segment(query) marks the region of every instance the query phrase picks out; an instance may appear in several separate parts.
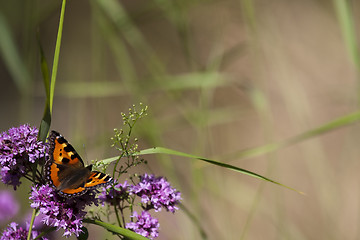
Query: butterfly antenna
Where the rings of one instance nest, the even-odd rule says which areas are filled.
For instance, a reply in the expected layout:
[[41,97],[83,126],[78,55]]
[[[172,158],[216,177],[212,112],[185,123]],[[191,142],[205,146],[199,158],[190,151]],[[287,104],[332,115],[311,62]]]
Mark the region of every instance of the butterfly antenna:
[[83,155],[85,159],[83,160],[85,160],[87,164],[85,165],[89,165],[88,158],[86,150],[86,147],[84,143],[83,145],[83,150],[84,154]]

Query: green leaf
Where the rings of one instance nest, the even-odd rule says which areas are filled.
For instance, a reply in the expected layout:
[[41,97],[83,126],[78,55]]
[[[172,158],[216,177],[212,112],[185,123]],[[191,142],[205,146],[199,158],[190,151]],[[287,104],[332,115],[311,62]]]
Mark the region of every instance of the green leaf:
[[97,220],[88,219],[84,219],[83,222],[94,224],[102,227],[113,233],[121,235],[129,239],[138,240],[148,240],[148,238],[142,236],[134,232],[127,229],[123,228],[107,223]]
[[47,141],[46,140],[47,135],[49,131],[51,123],[51,116],[50,109],[48,104],[47,103],[44,110],[44,114],[40,124],[39,130],[39,134],[38,139],[42,141],[43,142]]
[[337,15],[337,16],[340,26],[345,43],[347,50],[351,60],[354,64],[357,69],[358,73],[360,70],[360,58],[358,46],[358,43],[356,35],[356,25],[354,22],[353,10],[351,8],[349,1],[339,0],[333,0],[334,5]]
[[192,220],[193,224],[197,227],[201,237],[201,239],[205,240],[209,238],[208,237],[204,229],[201,224],[201,221],[197,218],[195,214],[194,214],[187,208],[181,203],[179,203],[180,208],[184,211],[187,216]]
[[360,111],[359,111],[346,115],[324,124],[321,126],[304,132],[300,134],[282,141],[275,143],[268,144],[257,147],[247,149],[243,150],[233,153],[226,157],[226,159],[232,159],[236,158],[237,159],[253,157],[261,155],[278,150],[285,147],[290,146],[295,144],[332,131],[349,125],[360,121]]
[[[226,158],[235,158],[239,159],[248,157],[252,157],[260,155],[274,151],[306,140],[340,128],[357,122],[360,120],[360,111],[358,111],[339,118],[322,125],[323,126],[318,127],[302,133],[286,140],[276,143],[267,144],[262,146],[252,148],[243,150],[232,154],[232,156]],[[299,191],[270,179],[250,171],[240,168],[228,164],[205,158],[181,152],[175,151],[170,149],[159,147],[149,149],[141,150],[138,155],[163,153],[161,154],[175,155],[189,158],[193,158],[213,164],[222,167],[226,168],[260,179],[274,183],[298,192],[304,194]],[[120,157],[113,157],[100,161],[104,164],[108,164],[118,159]]]
[[152,154],[163,154],[174,155],[184,157],[197,159],[211,164],[229,169],[238,172],[263,180],[282,186],[289,189],[297,192],[303,194],[305,194],[295,189],[263,176],[245,169],[241,168],[225,163],[214,160],[209,159],[198,156],[185,153],[165,148],[161,147],[155,147],[153,148],[147,149],[139,151],[139,155]]
[[56,227],[51,227],[47,229],[39,234],[34,240],[41,239],[42,239],[42,237],[47,235],[47,234],[56,230]]
[[58,86],[59,90],[59,94],[61,94],[69,98],[87,98],[91,97],[94,98],[98,98],[114,96],[119,96],[126,95],[126,92],[124,88],[124,84],[120,82],[106,82],[106,84],[102,81],[97,82],[64,82]]
[[[40,124],[38,138],[44,142],[45,142],[47,134],[50,128],[51,120],[52,109],[56,78],[58,66],[58,61],[60,52],[61,38],[62,34],[64,17],[66,2],[66,0],[63,0],[61,10],[58,32],[55,50],[54,57],[53,68],[50,85],[49,89],[49,75],[48,66],[40,43],[38,39],[40,49],[41,61],[41,69],[43,76],[44,83],[46,94],[46,102],[43,117]],[[31,223],[29,230],[27,239],[29,240],[31,236],[32,230],[32,225]]]
[[57,74],[58,66],[60,51],[62,35],[64,18],[65,12],[66,0],[63,0],[62,5],[60,16],[58,32],[55,49],[53,64],[51,79],[50,86],[50,95],[49,104],[50,114],[52,113],[53,101],[54,94],[55,88],[56,78]]
[[50,78],[48,65],[39,39],[38,40],[39,47],[40,51],[41,61],[41,67],[46,95],[46,102],[42,120],[41,121],[39,129],[39,140],[45,141],[50,128],[51,122],[52,111],[55,86],[59,59],[61,42],[62,36],[64,17],[65,12],[66,0],[63,0],[61,10],[57,37],[54,55],[53,66],[52,70],[51,79]]
[[29,92],[31,82],[31,78],[29,73],[22,59],[23,59],[18,50],[16,46],[16,42],[10,30],[9,25],[6,20],[3,14],[0,11],[0,53],[9,71],[16,86],[21,93],[25,94]]
[[50,128],[51,122],[50,101],[50,76],[48,66],[42,46],[40,41],[38,37],[38,42],[40,54],[41,68],[46,95],[46,101],[42,120],[41,121],[39,129],[39,140],[45,142],[48,133]]

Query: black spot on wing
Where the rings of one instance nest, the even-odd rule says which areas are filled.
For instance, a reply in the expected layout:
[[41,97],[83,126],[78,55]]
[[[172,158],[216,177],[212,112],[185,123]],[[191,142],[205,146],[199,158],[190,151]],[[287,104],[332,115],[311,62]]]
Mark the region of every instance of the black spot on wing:
[[98,175],[94,176],[99,179],[102,179],[107,175],[103,173],[98,173]]
[[107,174],[106,174],[99,172],[95,172],[97,171],[94,172],[92,172],[96,174],[94,176],[89,178],[86,182],[87,183],[91,183],[93,179],[97,179],[103,181],[105,181],[101,183],[91,187],[87,187],[89,188],[93,188],[108,184],[112,181],[112,178]]
[[65,148],[64,146],[64,150],[67,152],[76,152],[74,148],[73,149],[72,145],[68,144]]
[[56,164],[57,168],[61,171],[61,170],[65,170],[67,167],[60,164]]
[[112,180],[112,179],[108,174],[104,180],[104,181],[108,181],[107,182]]
[[66,164],[70,162],[70,159],[66,158],[62,158],[62,163]]

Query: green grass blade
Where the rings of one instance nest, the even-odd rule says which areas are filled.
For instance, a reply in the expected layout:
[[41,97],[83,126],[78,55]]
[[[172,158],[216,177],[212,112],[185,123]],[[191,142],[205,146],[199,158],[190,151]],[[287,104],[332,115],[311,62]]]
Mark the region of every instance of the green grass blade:
[[0,52],[2,56],[4,62],[8,68],[14,82],[18,89],[22,94],[26,94],[29,90],[29,87],[31,79],[28,71],[23,61],[15,44],[16,42],[12,36],[9,26],[5,18],[0,11]]
[[52,112],[53,100],[55,88],[56,79],[58,67],[59,58],[61,43],[63,27],[64,17],[65,12],[66,0],[63,0],[62,5],[59,23],[58,33],[57,37],[55,50],[53,64],[51,79],[50,88],[50,96],[49,103],[50,115]]
[[357,122],[360,121],[360,111],[358,111],[341,117],[329,122],[324,124],[321,126],[305,132],[289,139],[289,140],[283,142],[283,145],[289,145],[297,143],[314,137],[319,136],[323,134],[340,128]]
[[127,42],[135,49],[141,59],[142,58],[148,69],[153,76],[158,77],[158,75],[164,74],[164,66],[162,62],[158,57],[156,53],[146,40],[142,33],[130,17],[127,12],[124,8],[121,2],[114,0],[96,0],[96,2],[100,7],[105,14],[110,18],[113,23],[122,33]]
[[[357,91],[360,92],[360,59],[357,36],[355,23],[353,14],[349,5],[351,1],[345,0],[333,0],[334,6],[335,8],[345,44],[350,59],[356,68],[358,81],[357,87]],[[360,96],[358,93],[358,106],[360,103]]]
[[360,111],[359,111],[341,117],[325,124],[321,126],[302,133],[283,141],[276,143],[268,144],[261,146],[247,149],[236,152],[229,155],[224,158],[229,159],[234,159],[234,158],[238,159],[254,157],[278,150],[287,146],[289,146],[306,140],[332,131],[340,128],[360,121]]
[[[354,123],[358,122],[360,119],[360,111],[358,111],[341,117],[323,125],[319,127],[305,132],[281,142],[269,144],[249,149],[243,150],[239,152],[232,154],[231,157],[226,158],[235,158],[239,159],[252,157],[275,151],[281,148],[309,139]],[[175,155],[189,158],[193,158],[213,164],[222,167],[226,168],[260,179],[274,183],[285,187],[300,193],[299,191],[292,188],[284,185],[265,177],[250,171],[228,164],[205,158],[181,152],[175,151],[170,149],[159,147],[147,149],[139,151],[139,155],[152,154],[162,154]],[[114,157],[100,161],[105,164],[108,164],[118,159],[118,157]]]
[[46,102],[44,110],[43,117],[40,124],[39,131],[39,140],[45,141],[50,128],[53,102],[55,87],[59,59],[61,42],[63,28],[64,16],[65,12],[66,0],[63,0],[62,5],[59,23],[58,33],[57,37],[55,50],[53,64],[51,79],[50,78],[49,70],[48,65],[40,42],[38,38],[39,47],[41,60],[41,68],[46,95]]
[[46,102],[45,107],[42,120],[41,121],[39,129],[39,134],[38,139],[44,142],[45,142],[46,138],[50,128],[51,122],[51,114],[49,105],[47,101]]
[[148,240],[148,238],[142,236],[134,232],[127,229],[123,228],[107,223],[97,220],[88,219],[84,219],[83,222],[88,223],[94,224],[102,227],[106,229],[111,232],[116,233],[114,234],[119,234],[129,239],[138,240]]
[[56,229],[56,227],[51,227],[47,229],[40,233],[40,234],[33,240],[42,239],[42,237],[43,237],[49,233],[55,231]]
[[[181,90],[205,88],[213,88],[221,86],[226,85],[225,77],[218,73],[214,72],[194,72],[196,73],[184,74],[176,76],[164,76],[160,79],[163,84],[156,86],[145,86],[150,91],[158,91],[161,89],[166,91],[173,90]],[[71,98],[89,98],[87,97],[97,98],[113,96],[122,96],[127,94],[125,87],[130,84],[119,82],[106,82],[106,84],[102,81],[95,81],[91,82],[73,82],[63,83],[60,85],[58,85],[59,92],[64,96]]]
[[[46,93],[46,101],[44,113],[43,118],[40,124],[39,139],[45,142],[48,131],[49,131],[50,126],[53,101],[55,86],[56,77],[57,73],[60,50],[61,41],[63,26],[64,17],[66,2],[66,0],[63,0],[62,5],[60,17],[59,26],[56,44],[54,58],[52,76],[51,75],[50,92],[49,89],[49,76],[47,64],[40,44],[41,64],[41,68],[43,76],[45,89]],[[29,227],[28,235],[27,239],[30,240],[33,226],[32,221]],[[34,212],[33,215],[34,218]]]
[[176,76],[166,76],[166,75],[161,78],[161,85],[156,87],[157,89],[170,90],[181,90],[205,88],[214,88],[228,84],[230,83],[225,81],[226,77],[219,73],[214,71],[206,71],[204,72],[194,72],[185,74],[181,74]]
[[303,194],[303,193],[295,189],[275,181],[263,176],[253,172],[225,163],[205,158],[198,156],[185,153],[161,147],[156,147],[148,149],[142,150],[141,150],[138,155],[155,154],[165,154],[178,156],[197,159],[211,164],[229,169],[238,172],[263,180],[282,186],[289,189],[297,192]]
[[105,165],[109,164],[119,159],[118,155],[117,157],[113,157],[98,161],[93,164],[93,165],[95,168],[104,164]]
[[206,240],[208,239],[208,237],[206,233],[204,228],[202,227],[201,222],[195,215],[195,214],[183,205],[184,204],[179,203],[179,205],[180,207],[191,220],[194,223],[198,230],[201,237],[201,239]]
[[91,82],[71,82],[63,83],[58,85],[59,93],[64,96],[70,98],[99,98],[115,96],[123,96],[127,94],[124,84],[121,82],[112,82],[96,81]]
[[335,8],[340,25],[342,32],[342,33],[348,53],[350,56],[358,71],[360,71],[360,61],[357,43],[355,28],[354,20],[347,0],[333,0]]
[[43,76],[43,80],[46,94],[46,100],[45,107],[42,120],[41,121],[39,129],[39,139],[44,142],[45,141],[50,128],[51,122],[50,101],[50,75],[48,66],[42,46],[38,37],[38,42],[40,54],[41,71]]

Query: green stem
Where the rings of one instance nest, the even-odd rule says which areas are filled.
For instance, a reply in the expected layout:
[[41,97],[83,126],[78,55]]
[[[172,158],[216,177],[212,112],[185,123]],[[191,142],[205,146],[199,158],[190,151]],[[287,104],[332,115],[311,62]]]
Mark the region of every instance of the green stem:
[[122,227],[119,215],[117,209],[116,204],[116,200],[115,197],[113,202],[114,204],[114,209],[118,223],[119,226]]
[[29,230],[27,238],[27,240],[30,240],[31,238],[32,229],[36,213],[37,213],[37,209],[33,209],[32,215],[30,223]]
[[[51,78],[50,89],[50,97],[49,101],[50,105],[49,107],[50,109],[50,115],[51,117],[52,110],[54,93],[56,77],[57,73],[59,58],[61,42],[63,26],[65,10],[66,2],[66,0],[63,0],[61,10],[59,24],[58,32],[54,56],[53,66]],[[31,237],[33,224],[37,210],[35,208],[33,211],[28,234],[27,240],[30,240]],[[35,180],[36,175],[34,170],[33,176]]]
[[148,240],[148,238],[142,236],[130,230],[124,228],[118,227],[114,225],[97,220],[89,219],[86,218],[82,220],[84,221],[82,222],[87,223],[94,224],[102,227],[115,234],[118,234],[128,239],[139,240]]
[[56,79],[58,67],[59,58],[61,42],[63,28],[64,16],[65,12],[66,0],[63,0],[62,5],[59,24],[58,33],[57,37],[55,50],[54,57],[52,72],[51,78],[50,89],[50,113],[52,113],[52,111],[54,92]]

